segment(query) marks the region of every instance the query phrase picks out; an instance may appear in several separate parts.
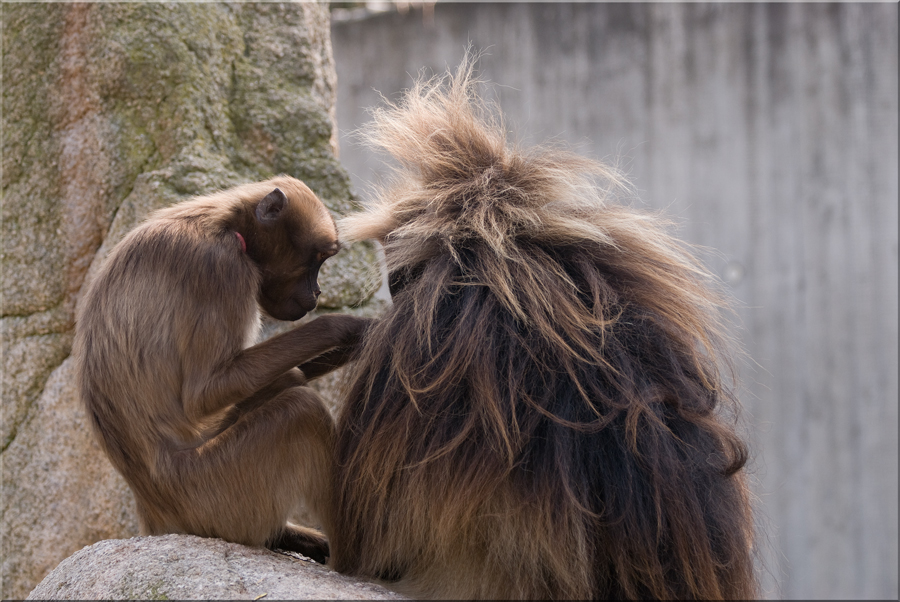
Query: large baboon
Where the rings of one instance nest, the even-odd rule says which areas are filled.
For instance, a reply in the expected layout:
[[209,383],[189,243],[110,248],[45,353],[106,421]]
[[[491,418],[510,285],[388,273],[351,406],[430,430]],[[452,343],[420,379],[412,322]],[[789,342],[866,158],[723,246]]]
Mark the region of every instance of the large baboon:
[[369,209],[338,223],[345,240],[378,239],[384,246],[394,304],[363,340],[346,404],[338,420],[334,489],[335,516],[329,535],[334,569],[379,580],[414,596],[448,598],[749,598],[756,594],[751,555],[752,524],[743,470],[748,452],[734,425],[737,403],[727,382],[730,347],[720,313],[725,302],[712,277],[660,219],[617,203],[614,192],[622,183],[614,170],[556,148],[519,149],[508,143],[496,111],[478,99],[468,62],[455,75],[417,83],[400,102],[375,111],[370,140],[393,155],[399,164],[394,180]]
[[[78,314],[74,349],[84,404],[102,447],[133,490],[143,534],[189,533],[247,544],[279,546],[300,551],[324,561],[328,549],[320,533],[285,522],[303,499],[328,529],[328,482],[334,424],[322,401],[305,382],[346,360],[346,347],[355,344],[367,322],[351,316],[324,316],[253,346],[259,324],[258,305],[276,319],[297,320],[317,305],[317,273],[323,261],[338,251],[336,227],[326,208],[302,182],[284,176],[180,203],[153,215],[116,246],[86,292]],[[311,359],[307,375],[295,367]],[[315,358],[324,352],[331,363]]]

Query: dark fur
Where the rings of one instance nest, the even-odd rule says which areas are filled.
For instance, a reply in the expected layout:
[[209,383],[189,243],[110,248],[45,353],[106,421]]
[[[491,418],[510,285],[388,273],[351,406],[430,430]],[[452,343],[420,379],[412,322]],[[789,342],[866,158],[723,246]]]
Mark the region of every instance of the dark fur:
[[386,149],[401,163],[392,186],[365,212],[341,221],[341,233],[349,239],[375,238],[384,242],[394,305],[366,337],[347,402],[338,423],[332,565],[339,571],[389,581],[399,590],[423,598],[750,598],[756,594],[751,555],[752,522],[743,472],[747,451],[732,422],[738,405],[719,371],[729,357],[729,344],[718,314],[723,303],[712,278],[659,219],[614,203],[611,192],[622,185],[614,170],[554,149],[517,150],[506,143],[503,129],[477,99],[467,64],[452,78],[418,84],[399,104],[377,111],[369,140]]
[[[350,316],[325,316],[253,346],[259,325],[258,304],[276,319],[296,320],[315,307],[319,290],[315,279],[321,263],[339,250],[334,223],[326,208],[303,183],[284,176],[184,202],[154,214],[116,246],[85,294],[78,317],[75,344],[82,398],[101,444],[134,493],[143,534],[189,533],[247,544],[288,547],[324,559],[327,548],[320,533],[286,524],[287,517],[303,501],[327,523],[328,472],[334,425],[327,409],[296,366],[314,359],[314,377],[346,361],[345,353],[327,365],[316,356],[354,344],[366,322]],[[237,232],[247,242],[244,253]]]

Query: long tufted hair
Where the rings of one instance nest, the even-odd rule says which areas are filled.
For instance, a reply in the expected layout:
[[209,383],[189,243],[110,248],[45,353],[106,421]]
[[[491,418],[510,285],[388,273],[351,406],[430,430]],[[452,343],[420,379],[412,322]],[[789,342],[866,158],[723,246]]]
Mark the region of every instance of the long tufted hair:
[[509,142],[498,111],[479,97],[470,58],[455,73],[419,82],[399,101],[376,110],[366,138],[398,161],[392,181],[366,210],[339,222],[344,240],[379,239],[384,247],[394,304],[368,334],[339,422],[335,481],[336,531],[330,534],[334,566],[339,570],[389,582],[398,590],[424,597],[587,598],[750,598],[756,595],[751,549],[752,521],[743,471],[748,451],[736,428],[737,402],[732,392],[731,343],[721,316],[728,300],[688,246],[669,235],[669,223],[616,201],[629,187],[614,169],[554,147],[523,149]]

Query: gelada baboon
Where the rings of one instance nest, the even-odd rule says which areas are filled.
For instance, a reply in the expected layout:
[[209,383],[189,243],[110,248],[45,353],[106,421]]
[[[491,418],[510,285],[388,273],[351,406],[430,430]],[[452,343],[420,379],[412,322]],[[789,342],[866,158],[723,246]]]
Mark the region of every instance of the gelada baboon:
[[[217,537],[242,544],[287,547],[323,561],[328,549],[320,533],[285,522],[303,499],[327,529],[328,469],[334,436],[332,420],[320,397],[306,385],[307,377],[318,376],[340,363],[325,364],[318,356],[347,357],[343,350],[355,344],[367,322],[351,316],[326,315],[253,346],[259,325],[259,307],[278,320],[297,320],[315,307],[319,291],[316,278],[322,262],[339,250],[335,225],[327,209],[301,181],[284,176],[179,203],[154,214],[115,247],[87,291],[78,313],[75,343],[81,394],[101,446],[134,492],[143,534],[186,533]],[[312,360],[311,370],[304,376],[302,363]]]
[[375,111],[369,141],[387,151],[399,162],[394,179],[368,210],[338,222],[344,240],[378,239],[384,246],[394,304],[362,341],[348,398],[338,420],[331,563],[336,570],[389,582],[398,590],[425,598],[750,598],[756,593],[751,554],[752,523],[743,468],[748,452],[735,427],[736,401],[726,382],[730,346],[721,314],[724,294],[686,246],[671,237],[661,220],[616,203],[620,181],[614,170],[556,148],[519,149],[508,143],[497,112],[478,97],[469,62],[454,75],[417,83],[400,102]]

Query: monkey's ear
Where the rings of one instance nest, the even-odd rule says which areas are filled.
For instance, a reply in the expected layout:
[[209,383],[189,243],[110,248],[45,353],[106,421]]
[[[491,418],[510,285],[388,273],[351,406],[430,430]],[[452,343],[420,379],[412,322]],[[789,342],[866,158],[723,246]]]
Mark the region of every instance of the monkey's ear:
[[272,222],[278,218],[286,203],[286,198],[284,194],[279,188],[275,188],[272,192],[265,196],[259,203],[256,208],[256,217],[261,222]]

